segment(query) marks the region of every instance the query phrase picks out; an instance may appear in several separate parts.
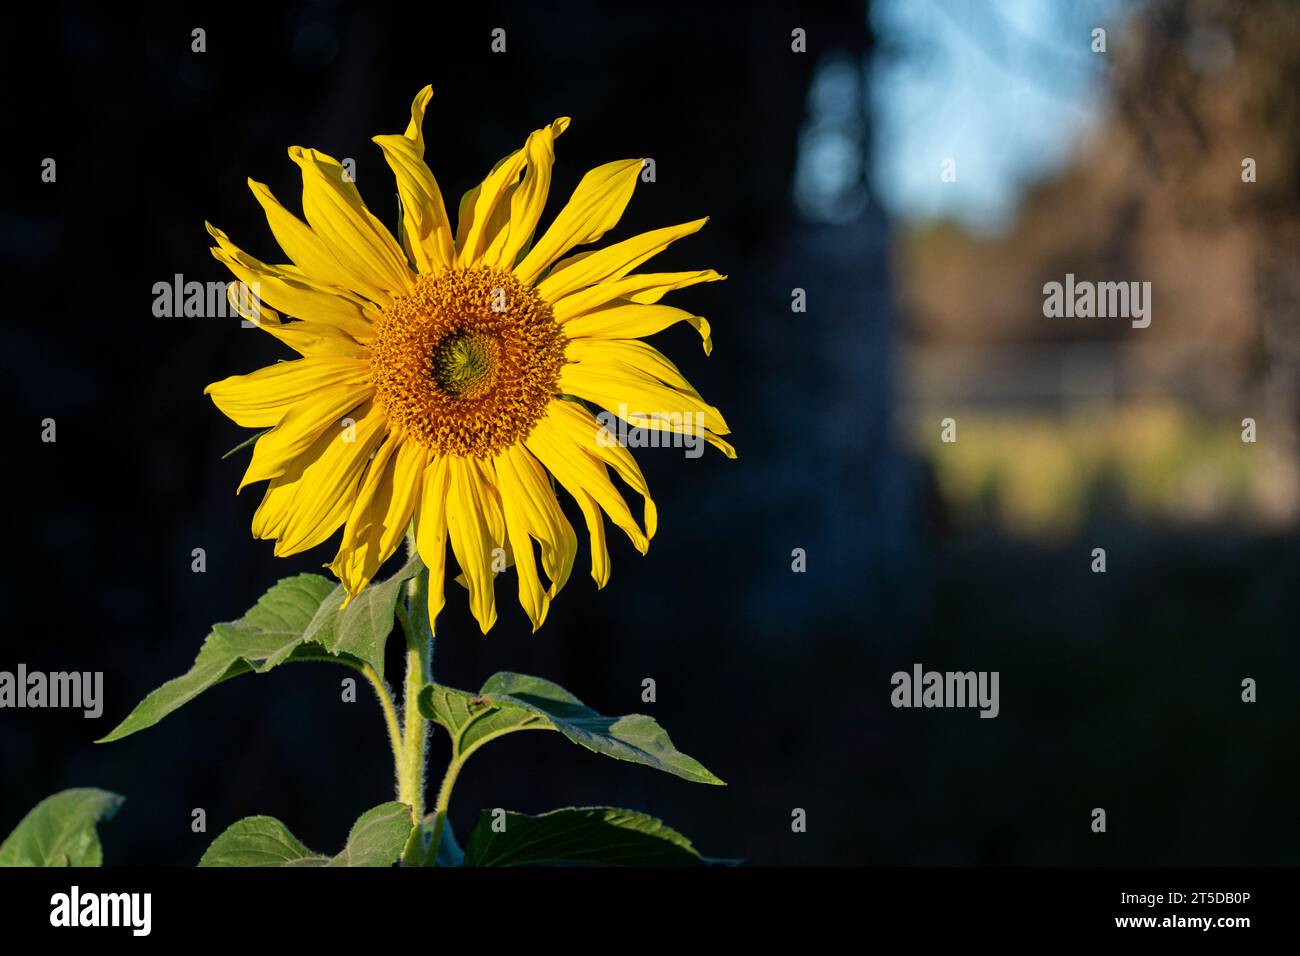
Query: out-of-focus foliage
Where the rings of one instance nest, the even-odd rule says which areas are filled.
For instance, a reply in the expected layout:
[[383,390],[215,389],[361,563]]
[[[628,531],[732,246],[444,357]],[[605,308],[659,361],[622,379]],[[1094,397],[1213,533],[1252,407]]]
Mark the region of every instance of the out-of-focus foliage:
[[[900,234],[896,267],[904,308],[912,327],[921,441],[928,444],[935,412],[989,403],[1015,411],[1061,408],[1071,412],[1040,431],[1011,415],[1005,427],[1022,430],[997,461],[976,465],[970,454],[948,464],[945,485],[964,501],[999,468],[1012,474],[1032,444],[1040,470],[1065,462],[1069,477],[1050,509],[1058,531],[1078,522],[1083,504],[1121,474],[1128,503],[1166,517],[1202,514],[1205,499],[1270,520],[1291,521],[1300,510],[1300,475],[1295,468],[1300,374],[1300,51],[1300,7],[1282,0],[1245,5],[1221,0],[1167,0],[1144,6],[1108,37],[1110,63],[1102,121],[1080,138],[1074,157],[1059,173],[1027,190],[1017,222],[1005,235],[983,238],[946,223]],[[1062,280],[1068,272],[1080,280],[1152,282],[1152,324],[1140,331],[1121,319],[1043,317],[1043,283]],[[1248,464],[1233,455],[1242,417],[1255,418],[1270,452]],[[1045,521],[1047,512],[1024,503],[1047,490],[1022,488],[1015,504],[996,511],[1024,531],[1026,507]],[[1072,427],[1080,405],[1113,427]],[[1155,462],[1172,471],[1156,482],[1143,477]],[[1152,401],[1173,401],[1179,409],[1138,410]],[[1255,183],[1242,181],[1245,160],[1254,160]]]
[[1226,518],[1248,520],[1255,515],[1272,513],[1288,492],[1274,483],[1275,475],[1288,473],[1275,448],[1244,445],[1233,429],[1213,426],[1174,402],[1151,402],[1124,409],[1081,409],[1066,416],[976,413],[962,417],[961,441],[943,447],[935,430],[931,449],[939,491],[959,515],[971,521],[996,523],[1017,535],[1059,539],[1079,531],[1087,520],[1117,513],[1179,523]]

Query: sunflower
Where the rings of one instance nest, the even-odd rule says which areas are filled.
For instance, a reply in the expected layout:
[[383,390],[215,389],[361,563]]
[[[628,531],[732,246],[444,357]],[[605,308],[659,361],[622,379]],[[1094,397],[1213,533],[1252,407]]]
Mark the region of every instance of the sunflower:
[[[265,480],[269,485],[253,519],[253,532],[283,557],[320,545],[343,528],[333,570],[352,599],[362,591],[412,528],[418,554],[429,570],[429,621],[443,606],[449,542],[475,618],[485,634],[496,620],[495,574],[514,566],[520,603],[537,630],[573,567],[578,539],[553,490],[558,483],[575,501],[590,534],[592,578],[602,588],[610,576],[604,517],[623,530],[643,555],[656,529],[656,510],[642,473],[627,448],[590,409],[603,408],[633,428],[700,437],[734,459],[722,413],[702,399],[667,358],[640,339],[682,321],[694,326],[711,352],[710,328],[704,318],[658,303],[668,291],[725,278],[712,270],[664,273],[632,272],[675,240],[699,231],[705,219],[651,231],[593,251],[569,252],[596,241],[617,223],[632,194],[644,161],[616,161],[588,171],[545,232],[534,238],[548,194],[556,139],[570,124],[565,117],[535,131],[461,199],[454,233],[437,183],[424,160],[423,117],[433,92],[428,86],[415,97],[406,133],[374,137],[395,177],[401,207],[399,241],[367,208],[343,165],[320,151],[292,146],[288,153],[303,175],[303,221],[280,204],[263,183],[248,182],[290,264],[268,265],[245,253],[209,223],[215,255],[256,297],[231,299],[238,310],[302,356],[207,386],[216,407],[240,426],[262,430],[239,488]],[[643,520],[637,523],[610,471],[644,500]]]

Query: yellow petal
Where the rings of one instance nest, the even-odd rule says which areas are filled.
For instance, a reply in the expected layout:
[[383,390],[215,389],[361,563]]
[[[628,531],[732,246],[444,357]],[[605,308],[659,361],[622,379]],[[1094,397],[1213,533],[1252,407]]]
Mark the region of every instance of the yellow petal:
[[485,185],[499,171],[508,164],[514,164],[517,160],[522,163],[521,150],[514,150],[495,164],[485,180],[463,194],[458,206],[458,218],[455,244],[458,251],[465,249],[472,229],[476,229],[482,232],[484,239],[482,244],[486,246],[507,225],[509,216],[509,204],[497,202],[493,205],[492,214],[487,221],[475,222],[475,210]]
[[[577,547],[576,535],[560,508],[545,472],[534,456],[520,446],[511,446],[495,459],[495,472],[503,509],[508,541],[519,579],[518,588],[519,598],[536,631],[545,619],[551,598],[563,587],[571,571]],[[549,588],[543,588],[537,571],[532,542],[535,537],[540,545],[544,570],[551,583]]]
[[572,257],[557,264],[537,286],[538,293],[553,304],[574,292],[600,282],[621,278],[680,238],[697,232],[708,220],[703,218],[690,222],[647,232],[588,254]]
[[329,356],[276,363],[248,374],[231,376],[207,386],[204,391],[225,415],[242,427],[263,428],[278,425],[290,409],[322,392],[359,385],[367,381],[370,369],[366,362],[339,356]]
[[447,457],[439,457],[430,462],[424,470],[423,487],[415,506],[416,544],[422,561],[428,570],[428,614],[431,629],[435,629],[436,619],[444,605],[447,531],[446,510],[450,474]]
[[632,274],[612,281],[599,283],[569,295],[552,305],[556,320],[563,322],[573,317],[581,315],[619,299],[626,299],[633,303],[648,304],[656,302],[667,292],[703,282],[719,281],[726,278],[712,269],[688,272]]
[[419,155],[423,157],[425,149],[425,145],[422,127],[426,110],[434,94],[432,86],[427,84],[414,97],[411,109],[411,117],[404,135],[409,140],[413,143]]
[[643,164],[642,159],[618,161],[601,166],[588,172],[579,183],[569,200],[543,235],[514,270],[516,277],[526,284],[533,284],[546,268],[575,246],[594,242],[617,223],[630,199]]
[[[296,462],[323,437],[327,439],[352,434],[349,430],[357,420],[357,409],[373,395],[373,387],[367,381],[359,384],[342,385],[316,392],[309,398],[291,407],[277,425],[257,439],[249,465],[239,485],[240,491],[250,483],[281,476],[305,466],[306,461]],[[341,443],[349,443],[341,437]]]
[[495,488],[487,482],[481,465],[472,460],[450,455],[447,459],[449,484],[446,500],[446,519],[448,535],[458,563],[468,582],[471,611],[485,635],[496,621],[494,586],[493,549],[499,547],[504,535],[504,524]]
[[283,322],[276,311],[242,290],[250,288],[240,283],[230,283],[226,291],[230,306],[240,316],[296,350],[305,357],[324,356],[339,356],[362,360],[369,353],[352,338],[335,326],[305,321]]
[[463,197],[460,205],[457,240],[458,262],[461,266],[471,266],[483,258],[491,242],[508,227],[510,206],[508,201],[504,201],[518,180],[526,161],[524,150],[516,150],[496,165],[480,185]]
[[358,409],[355,430],[326,430],[288,473],[271,479],[266,495],[254,516],[253,533],[258,538],[276,538],[275,554],[282,557],[308,549],[321,543],[343,524],[354,504],[358,483],[371,455],[386,434],[387,420],[381,410],[369,404]]
[[451,267],[455,254],[452,231],[441,191],[434,176],[425,162],[422,126],[425,110],[432,95],[432,88],[426,86],[416,97],[412,105],[410,122],[405,135],[381,135],[372,139],[383,151],[396,179],[403,217],[403,242],[420,273],[435,273]]
[[[480,263],[505,268],[513,266],[515,256],[531,237],[549,188],[551,166],[553,162],[553,140],[568,127],[568,118],[562,118],[530,134],[523,149],[514,151],[498,163],[480,185],[465,195],[460,206],[457,239],[459,265],[468,266]],[[520,177],[527,167],[527,174],[520,184]]]
[[634,339],[654,334],[677,322],[686,322],[696,329],[702,337],[705,354],[712,354],[711,328],[706,319],[677,308],[661,305],[642,305],[622,300],[609,305],[570,319],[563,323],[564,334],[575,341],[585,337],[601,339]]
[[228,267],[237,278],[248,285],[257,297],[274,308],[300,319],[332,325],[360,343],[371,341],[374,335],[374,328],[360,301],[329,286],[318,285],[280,266],[268,265],[245,253],[233,244],[222,231],[208,224],[207,229],[219,245],[211,251],[214,257]]
[[264,305],[257,316],[244,316],[260,328],[306,357],[333,355],[364,358],[369,354],[351,338],[334,326],[318,323],[303,321],[282,322],[274,312]]
[[418,271],[422,273],[438,273],[455,263],[451,228],[439,185],[422,158],[417,156],[411,142],[402,136],[378,136],[373,139],[381,148],[396,178],[403,217],[403,240]]
[[644,502],[644,522],[648,538],[653,538],[657,529],[657,509],[650,495],[648,485],[633,455],[626,447],[612,440],[604,428],[588,410],[574,401],[556,401],[551,403],[548,417],[549,423],[556,431],[592,457],[615,470],[621,479],[642,497]]
[[349,599],[359,593],[373,578],[385,561],[395,552],[405,533],[422,487],[427,452],[417,443],[391,435],[376,452],[363,478],[354,504],[345,524],[339,552],[330,567],[348,591]]
[[524,148],[526,167],[522,181],[509,192],[509,220],[507,226],[493,238],[484,257],[484,263],[506,269],[512,268],[521,252],[532,239],[548,197],[554,160],[554,140],[566,130],[570,122],[568,117],[563,117],[529,135]]
[[342,166],[333,158],[316,150],[291,147],[288,155],[302,170],[304,214],[314,233],[324,241],[345,274],[381,292],[378,304],[387,305],[393,295],[410,287],[411,275],[404,254],[385,226],[367,210],[354,184],[348,180]]
[[589,535],[591,554],[591,575],[598,588],[604,588],[608,582],[611,572],[611,564],[606,543],[604,522],[599,506],[593,498],[584,491],[574,497],[583,513]]
[[720,411],[695,395],[664,385],[646,374],[621,366],[571,364],[562,367],[559,387],[561,392],[594,402],[633,426],[645,429],[699,437],[718,448],[729,458],[736,458],[735,448],[718,436],[729,434],[730,430]]
[[[581,504],[583,494],[597,502],[615,524],[624,531],[637,549],[643,554],[648,550],[649,536],[639,526],[622,497],[609,478],[606,468],[577,444],[555,423],[556,407],[566,403],[558,400],[551,403],[551,412],[537,424],[525,442],[526,446],[555,477],[558,482]],[[654,506],[647,500],[647,513]]]
[[570,362],[582,364],[592,368],[627,371],[642,376],[648,376],[671,387],[685,392],[697,398],[699,394],[670,360],[656,349],[648,344],[637,340],[577,339],[567,343],[566,354]]
[[375,303],[387,303],[390,290],[378,287],[365,280],[363,273],[338,260],[326,242],[307,225],[281,205],[266,185],[249,179],[248,184],[265,213],[274,237],[289,258],[315,284],[337,287]]

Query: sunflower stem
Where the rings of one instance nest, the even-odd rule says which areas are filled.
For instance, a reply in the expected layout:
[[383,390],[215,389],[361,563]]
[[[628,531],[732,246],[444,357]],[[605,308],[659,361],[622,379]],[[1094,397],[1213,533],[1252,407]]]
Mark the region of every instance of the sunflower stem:
[[398,772],[398,800],[411,807],[413,818],[418,821],[423,818],[424,781],[427,729],[427,722],[418,709],[418,695],[425,683],[421,670],[421,655],[413,649],[408,652],[403,708],[404,714],[403,749]]
[[[424,569],[408,583],[404,607],[399,606],[398,617],[404,631],[407,645],[406,668],[402,705],[403,715],[402,750],[397,762],[398,778],[398,800],[411,807],[413,822],[418,825],[423,822],[428,723],[418,707],[419,692],[432,680],[432,632],[429,626],[427,605],[428,571]],[[423,838],[423,827],[417,826],[403,853],[403,865],[427,865],[427,856]],[[416,549],[413,526],[407,535],[408,554],[415,555]]]
[[442,841],[452,791],[463,764],[463,759],[453,758],[446,771],[437,795],[431,830],[431,840],[426,852],[426,859],[431,862],[435,861]]
[[389,735],[391,748],[393,753],[395,768],[400,769],[404,747],[396,708],[386,685],[373,668],[367,664],[362,669],[363,674],[375,689],[379,700]]

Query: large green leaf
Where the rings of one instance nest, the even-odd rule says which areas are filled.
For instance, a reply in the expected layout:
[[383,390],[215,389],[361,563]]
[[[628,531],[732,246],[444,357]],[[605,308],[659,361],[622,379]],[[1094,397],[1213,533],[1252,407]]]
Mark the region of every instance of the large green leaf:
[[461,759],[493,737],[520,730],[539,729],[557,730],[570,740],[597,753],[649,766],[694,782],[723,785],[721,780],[692,758],[678,751],[665,731],[652,717],[636,714],[612,718],[598,714],[560,686],[540,678],[503,671],[489,678],[477,695],[434,684],[426,685],[418,699],[423,714],[445,727],[453,739],[453,759]]
[[30,811],[0,846],[0,867],[30,866],[35,867],[96,867],[102,864],[102,850],[96,831],[96,823],[111,818],[125,800],[120,795],[94,788],[80,788],[66,790],[46,798]]
[[271,867],[294,866],[327,867],[388,867],[397,861],[412,829],[410,808],[401,803],[389,802],[376,807],[362,815],[353,826],[344,849],[333,857],[315,853],[307,848],[276,818],[264,816],[249,817],[236,822],[216,838],[200,860],[200,867]]
[[359,668],[368,664],[382,679],[385,642],[394,625],[394,609],[403,584],[423,567],[415,556],[393,577],[368,587],[342,611],[345,590],[320,575],[302,574],[279,581],[239,620],[214,625],[190,670],[153,691],[115,728],[98,742],[116,741],[155,724],[164,717],[222,681],[249,672],[264,673],[286,661],[327,661]]
[[359,818],[351,829],[345,849],[330,861],[330,866],[362,867],[381,867],[390,866],[397,861],[412,831],[411,807],[397,802],[388,802],[368,811]]
[[552,730],[555,726],[532,710],[506,701],[495,700],[437,684],[429,684],[424,687],[419,696],[418,703],[422,713],[447,729],[452,738],[453,759],[461,759],[492,738],[513,731],[531,729]]
[[302,574],[279,581],[239,620],[214,625],[190,670],[153,691],[115,728],[98,742],[114,741],[151,726],[213,686],[232,677],[252,671],[263,673],[288,660],[333,660],[360,666],[358,662],[331,655],[318,644],[303,645],[303,635],[323,601],[334,588],[330,581],[318,575]]
[[707,865],[686,837],[654,818],[634,811],[605,807],[559,809],[535,816],[505,811],[483,811],[469,835],[463,865],[475,867],[498,867],[553,863],[576,863],[612,866],[699,866]]
[[199,862],[200,867],[265,867],[307,865],[325,865],[329,858],[309,851],[278,819],[267,816],[254,816],[239,820],[220,834],[209,847]]
[[370,584],[340,612],[340,608],[346,596],[346,590],[340,585],[324,598],[302,636],[303,641],[317,643],[333,654],[350,656],[368,663],[382,679],[384,672],[384,650],[388,636],[393,630],[397,602],[406,583],[424,568],[418,555],[413,555],[394,575],[381,582]]

